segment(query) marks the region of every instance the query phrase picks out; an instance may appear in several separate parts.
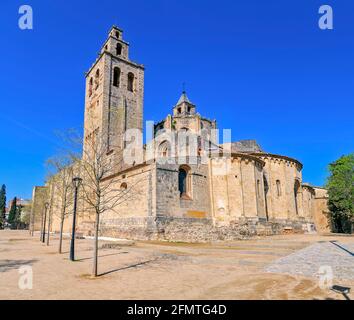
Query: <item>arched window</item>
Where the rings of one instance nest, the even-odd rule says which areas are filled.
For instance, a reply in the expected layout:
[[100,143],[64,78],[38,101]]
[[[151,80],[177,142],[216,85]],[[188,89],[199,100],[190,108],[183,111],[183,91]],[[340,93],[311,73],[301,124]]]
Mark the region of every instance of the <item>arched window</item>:
[[266,175],[263,176],[264,189],[265,201],[265,205],[266,217],[267,221],[269,220],[268,207],[267,197],[268,195],[269,187]]
[[93,78],[91,77],[89,81],[89,96],[93,95],[92,94],[93,88]]
[[121,55],[122,51],[122,45],[119,43],[117,43],[116,48],[116,55],[119,55],[117,56]]
[[297,216],[299,214],[298,209],[298,194],[300,190],[300,184],[298,180],[296,178],[294,186],[294,190],[295,206],[295,210]]
[[191,182],[190,169],[188,166],[184,165],[180,167],[178,173],[178,181],[180,196],[183,198],[190,198],[191,194]]
[[134,88],[134,74],[130,72],[129,74],[128,72],[128,82],[127,87],[128,91],[133,92]]
[[281,184],[280,180],[276,180],[277,195],[279,198],[281,195]]
[[169,142],[165,140],[165,141],[162,142],[159,146],[159,157],[164,158],[165,158],[169,157],[170,153],[170,147]]
[[95,89],[97,89],[99,87],[99,83],[100,71],[98,68],[95,75],[95,85],[96,85]]
[[118,87],[119,87],[120,83],[120,72],[121,74],[120,68],[116,67],[114,68],[113,77],[113,86]]
[[116,36],[119,40],[120,36],[120,34],[117,30],[116,32]]
[[120,190],[123,191],[127,190],[127,183],[123,182],[120,187]]

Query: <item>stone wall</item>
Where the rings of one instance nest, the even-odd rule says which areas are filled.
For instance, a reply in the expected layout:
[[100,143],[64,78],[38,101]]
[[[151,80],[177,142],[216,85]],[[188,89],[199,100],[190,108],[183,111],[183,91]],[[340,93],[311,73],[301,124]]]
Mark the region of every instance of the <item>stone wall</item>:
[[305,220],[310,221],[314,221],[315,207],[315,191],[311,186],[304,184],[302,187],[303,208],[303,211]]
[[182,198],[179,189],[179,169],[180,165],[176,164],[156,164],[156,215],[159,216],[189,217],[210,218],[210,200],[208,176],[208,166],[205,164],[191,164],[185,167],[188,172],[187,180],[189,184],[189,194]]
[[37,186],[33,188],[32,199],[32,205],[30,223],[30,230],[33,231],[37,231],[41,230],[42,218],[44,213],[45,207],[45,202],[47,201],[48,189],[47,187],[41,186]]
[[330,215],[328,208],[327,201],[328,203],[328,193],[326,189],[317,187],[314,187],[315,192],[314,207],[314,219],[317,231],[321,233],[325,233],[332,232],[332,229]]
[[156,240],[199,243],[218,241],[229,241],[245,239],[252,237],[288,233],[303,233],[307,230],[307,226],[299,222],[286,221],[268,222],[263,222],[251,220],[246,220],[234,221],[227,225],[215,225],[211,219],[188,218],[172,217],[152,217],[148,218],[118,218],[104,221],[101,225],[100,232],[100,236],[104,236],[140,240]]
[[[124,171],[108,179],[109,187],[105,192],[106,198],[110,197],[112,202],[106,202],[106,206],[110,209],[101,214],[100,222],[104,224],[106,220],[111,221],[118,218],[131,219],[138,219],[142,217],[148,217],[156,212],[155,203],[155,198],[156,190],[154,177],[155,173],[154,166],[146,165],[141,166]],[[77,207],[77,231],[89,235],[93,234],[95,219],[95,214],[92,209],[84,200],[84,196],[81,188],[79,188],[78,202]],[[60,229],[61,205],[62,197],[58,194],[53,198],[52,221],[52,226],[51,230],[58,233]],[[66,210],[66,214],[64,222],[64,232],[71,232],[72,225],[73,193],[69,193],[69,204]],[[116,205],[112,206],[115,201]]]
[[[265,162],[264,171],[264,181],[268,187],[267,196],[266,195],[269,219],[295,220],[306,219],[303,211],[302,188],[302,165],[297,160],[282,156],[269,154],[254,154]],[[296,202],[294,188],[296,182],[300,186],[297,195],[297,200]],[[297,205],[297,211],[296,208],[296,203]]]
[[242,154],[232,154],[232,158],[214,158],[210,160],[210,195],[212,199],[212,209],[213,217],[217,224],[229,224],[230,222],[245,218],[258,220],[260,218],[265,219],[266,215],[262,169],[264,163],[256,157]]

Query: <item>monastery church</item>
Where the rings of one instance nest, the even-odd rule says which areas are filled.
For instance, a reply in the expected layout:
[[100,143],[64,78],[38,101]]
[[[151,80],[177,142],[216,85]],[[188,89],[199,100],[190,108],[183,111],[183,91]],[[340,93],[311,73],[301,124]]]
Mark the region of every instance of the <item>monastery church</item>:
[[[122,151],[128,146],[124,138],[127,131],[132,129],[143,130],[144,66],[129,59],[129,45],[123,38],[123,31],[114,25],[96,60],[86,74],[85,118],[83,150],[88,149],[88,143],[99,130],[107,135],[107,151],[105,155],[114,169],[105,179],[118,179],[117,190],[131,190],[131,195],[127,201],[123,201],[113,210],[109,210],[100,217],[100,235],[113,237],[133,239],[158,239],[182,241],[201,241],[237,239],[256,234],[269,235],[287,232],[311,232],[327,230],[327,193],[325,189],[302,183],[302,163],[288,156],[265,152],[253,139],[219,144],[215,135],[218,123],[199,114],[196,105],[183,92],[170,114],[163,120],[154,124],[152,135],[154,140],[153,147],[147,144],[142,147],[142,161],[130,163],[122,162]],[[51,232],[60,232],[61,203],[58,193],[49,181],[45,186],[34,187],[31,223],[32,230],[41,230],[46,203],[50,204],[48,211],[51,218]],[[87,209],[84,200],[80,198],[78,202],[77,231],[85,235],[92,235],[95,225],[95,215]],[[63,223],[64,232],[70,232],[72,224],[72,206],[68,206],[68,214]],[[178,133],[184,133],[191,138],[182,148]]]

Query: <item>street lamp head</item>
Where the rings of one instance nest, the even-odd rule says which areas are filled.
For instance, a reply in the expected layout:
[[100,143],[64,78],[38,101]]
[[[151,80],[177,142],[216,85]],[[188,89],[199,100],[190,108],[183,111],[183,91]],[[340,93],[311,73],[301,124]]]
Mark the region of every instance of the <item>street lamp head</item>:
[[72,180],[74,187],[77,188],[79,187],[82,181],[82,178],[78,177],[74,177]]
[[45,208],[48,209],[50,204],[47,202],[45,204]]

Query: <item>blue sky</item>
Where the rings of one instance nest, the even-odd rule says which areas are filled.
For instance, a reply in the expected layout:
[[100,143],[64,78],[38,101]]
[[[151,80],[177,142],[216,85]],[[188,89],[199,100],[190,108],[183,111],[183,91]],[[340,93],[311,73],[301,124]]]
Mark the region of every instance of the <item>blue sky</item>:
[[[186,82],[187,94],[202,115],[217,119],[219,128],[232,128],[233,140],[256,139],[266,151],[294,157],[304,163],[303,180],[320,186],[326,181],[328,163],[343,155],[354,151],[353,135],[354,97],[354,1],[278,0],[217,1],[197,0],[156,0],[126,1],[114,0],[86,1],[2,0],[0,7],[1,71],[0,84],[1,91],[0,114],[1,127],[0,182],[8,186],[8,199],[14,196],[30,197],[33,185],[43,185],[45,173],[44,160],[57,152],[59,142],[54,132],[82,126],[84,106],[84,74],[94,60],[113,23],[124,29],[124,38],[131,44],[130,59],[146,65],[145,84],[145,120],[162,120],[169,112],[181,93],[182,83]],[[18,7],[24,4],[32,5],[34,13],[34,30],[24,32],[18,28]],[[318,26],[318,8],[324,4],[332,5],[334,13],[334,30],[320,30]]]

